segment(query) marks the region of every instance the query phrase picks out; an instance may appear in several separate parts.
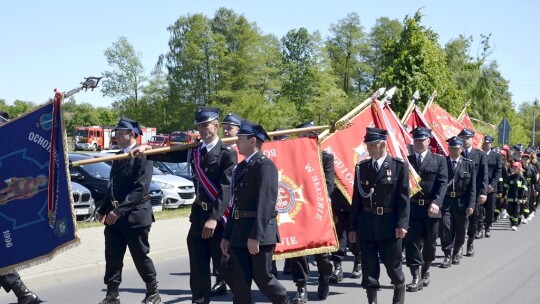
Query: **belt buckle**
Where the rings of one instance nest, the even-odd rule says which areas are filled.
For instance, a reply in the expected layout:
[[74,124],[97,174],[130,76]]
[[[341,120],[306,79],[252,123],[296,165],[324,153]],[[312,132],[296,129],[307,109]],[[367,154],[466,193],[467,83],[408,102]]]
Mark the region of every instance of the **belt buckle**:
[[424,199],[419,199],[418,202],[419,207],[420,206],[424,206]]
[[450,197],[454,198],[455,196],[456,198],[456,192],[452,191],[451,193],[450,191]]
[[376,207],[376,214],[378,215],[382,215],[384,214],[384,210],[383,207]]
[[204,211],[207,211],[208,210],[208,206],[206,202],[201,202],[201,206]]
[[239,219],[239,214],[238,210],[234,210],[234,217],[235,219]]

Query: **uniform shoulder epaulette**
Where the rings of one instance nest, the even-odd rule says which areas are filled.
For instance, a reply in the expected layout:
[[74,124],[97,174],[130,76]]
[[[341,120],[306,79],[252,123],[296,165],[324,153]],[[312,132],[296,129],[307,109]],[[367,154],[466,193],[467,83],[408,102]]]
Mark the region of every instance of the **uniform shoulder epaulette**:
[[392,157],[392,159],[401,163],[404,163],[404,159],[396,157]]
[[369,158],[367,159],[362,160],[356,165],[359,165],[369,161],[371,161],[371,159]]

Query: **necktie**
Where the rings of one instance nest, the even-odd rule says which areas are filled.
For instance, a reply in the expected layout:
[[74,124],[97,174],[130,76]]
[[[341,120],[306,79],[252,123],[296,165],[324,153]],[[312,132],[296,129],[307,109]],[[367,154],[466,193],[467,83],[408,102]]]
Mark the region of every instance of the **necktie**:
[[466,158],[468,158],[468,150],[464,150],[463,152],[463,156]]
[[420,154],[418,154],[417,161],[417,167],[420,168],[422,161],[422,155]]
[[376,172],[377,171],[379,170],[378,162],[376,161],[374,161],[373,166]]
[[455,160],[454,160],[452,160],[452,169],[454,169],[454,171],[457,163]]
[[201,150],[201,161],[204,159],[207,154],[207,150],[206,147],[203,147]]

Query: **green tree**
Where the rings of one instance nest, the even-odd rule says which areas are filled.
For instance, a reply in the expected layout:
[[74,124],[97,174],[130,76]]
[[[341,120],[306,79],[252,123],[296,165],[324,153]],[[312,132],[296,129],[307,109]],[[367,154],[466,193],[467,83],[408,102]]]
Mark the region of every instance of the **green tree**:
[[387,87],[396,86],[397,90],[392,102],[394,111],[401,113],[405,110],[415,90],[419,90],[421,94],[421,100],[427,100],[428,95],[436,89],[439,95],[437,100],[440,105],[454,115],[458,115],[464,103],[463,96],[460,96],[446,64],[445,54],[438,44],[438,35],[421,24],[422,15],[419,11],[412,17],[407,16],[404,21],[404,28],[398,40],[385,45],[383,51],[388,58],[393,58],[392,62],[381,74],[376,81],[377,85]]
[[146,78],[144,75],[144,68],[140,60],[142,54],[135,51],[134,47],[129,42],[126,37],[119,37],[117,41],[113,43],[111,47],[106,49],[104,53],[108,64],[115,69],[111,71],[106,71],[103,73],[102,92],[104,96],[116,98],[114,106],[122,112],[128,111],[134,113],[140,113],[131,117],[139,121],[145,113],[141,113],[139,103],[140,97]]
[[[362,91],[365,86],[364,80],[371,71],[365,63],[364,57],[367,53],[368,45],[366,42],[366,36],[360,22],[360,18],[357,13],[349,13],[346,18],[339,20],[337,24],[330,25],[330,36],[327,40],[326,44],[331,64],[335,74],[339,77],[337,85],[348,95]],[[359,78],[355,75],[363,75]]]

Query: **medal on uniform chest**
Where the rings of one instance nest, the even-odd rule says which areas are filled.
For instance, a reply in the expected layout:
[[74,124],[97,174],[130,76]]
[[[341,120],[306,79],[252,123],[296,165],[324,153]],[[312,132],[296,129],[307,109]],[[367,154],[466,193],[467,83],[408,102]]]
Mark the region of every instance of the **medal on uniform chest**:
[[392,173],[390,169],[387,169],[387,173],[386,171],[387,176],[387,180],[390,181],[391,179]]

